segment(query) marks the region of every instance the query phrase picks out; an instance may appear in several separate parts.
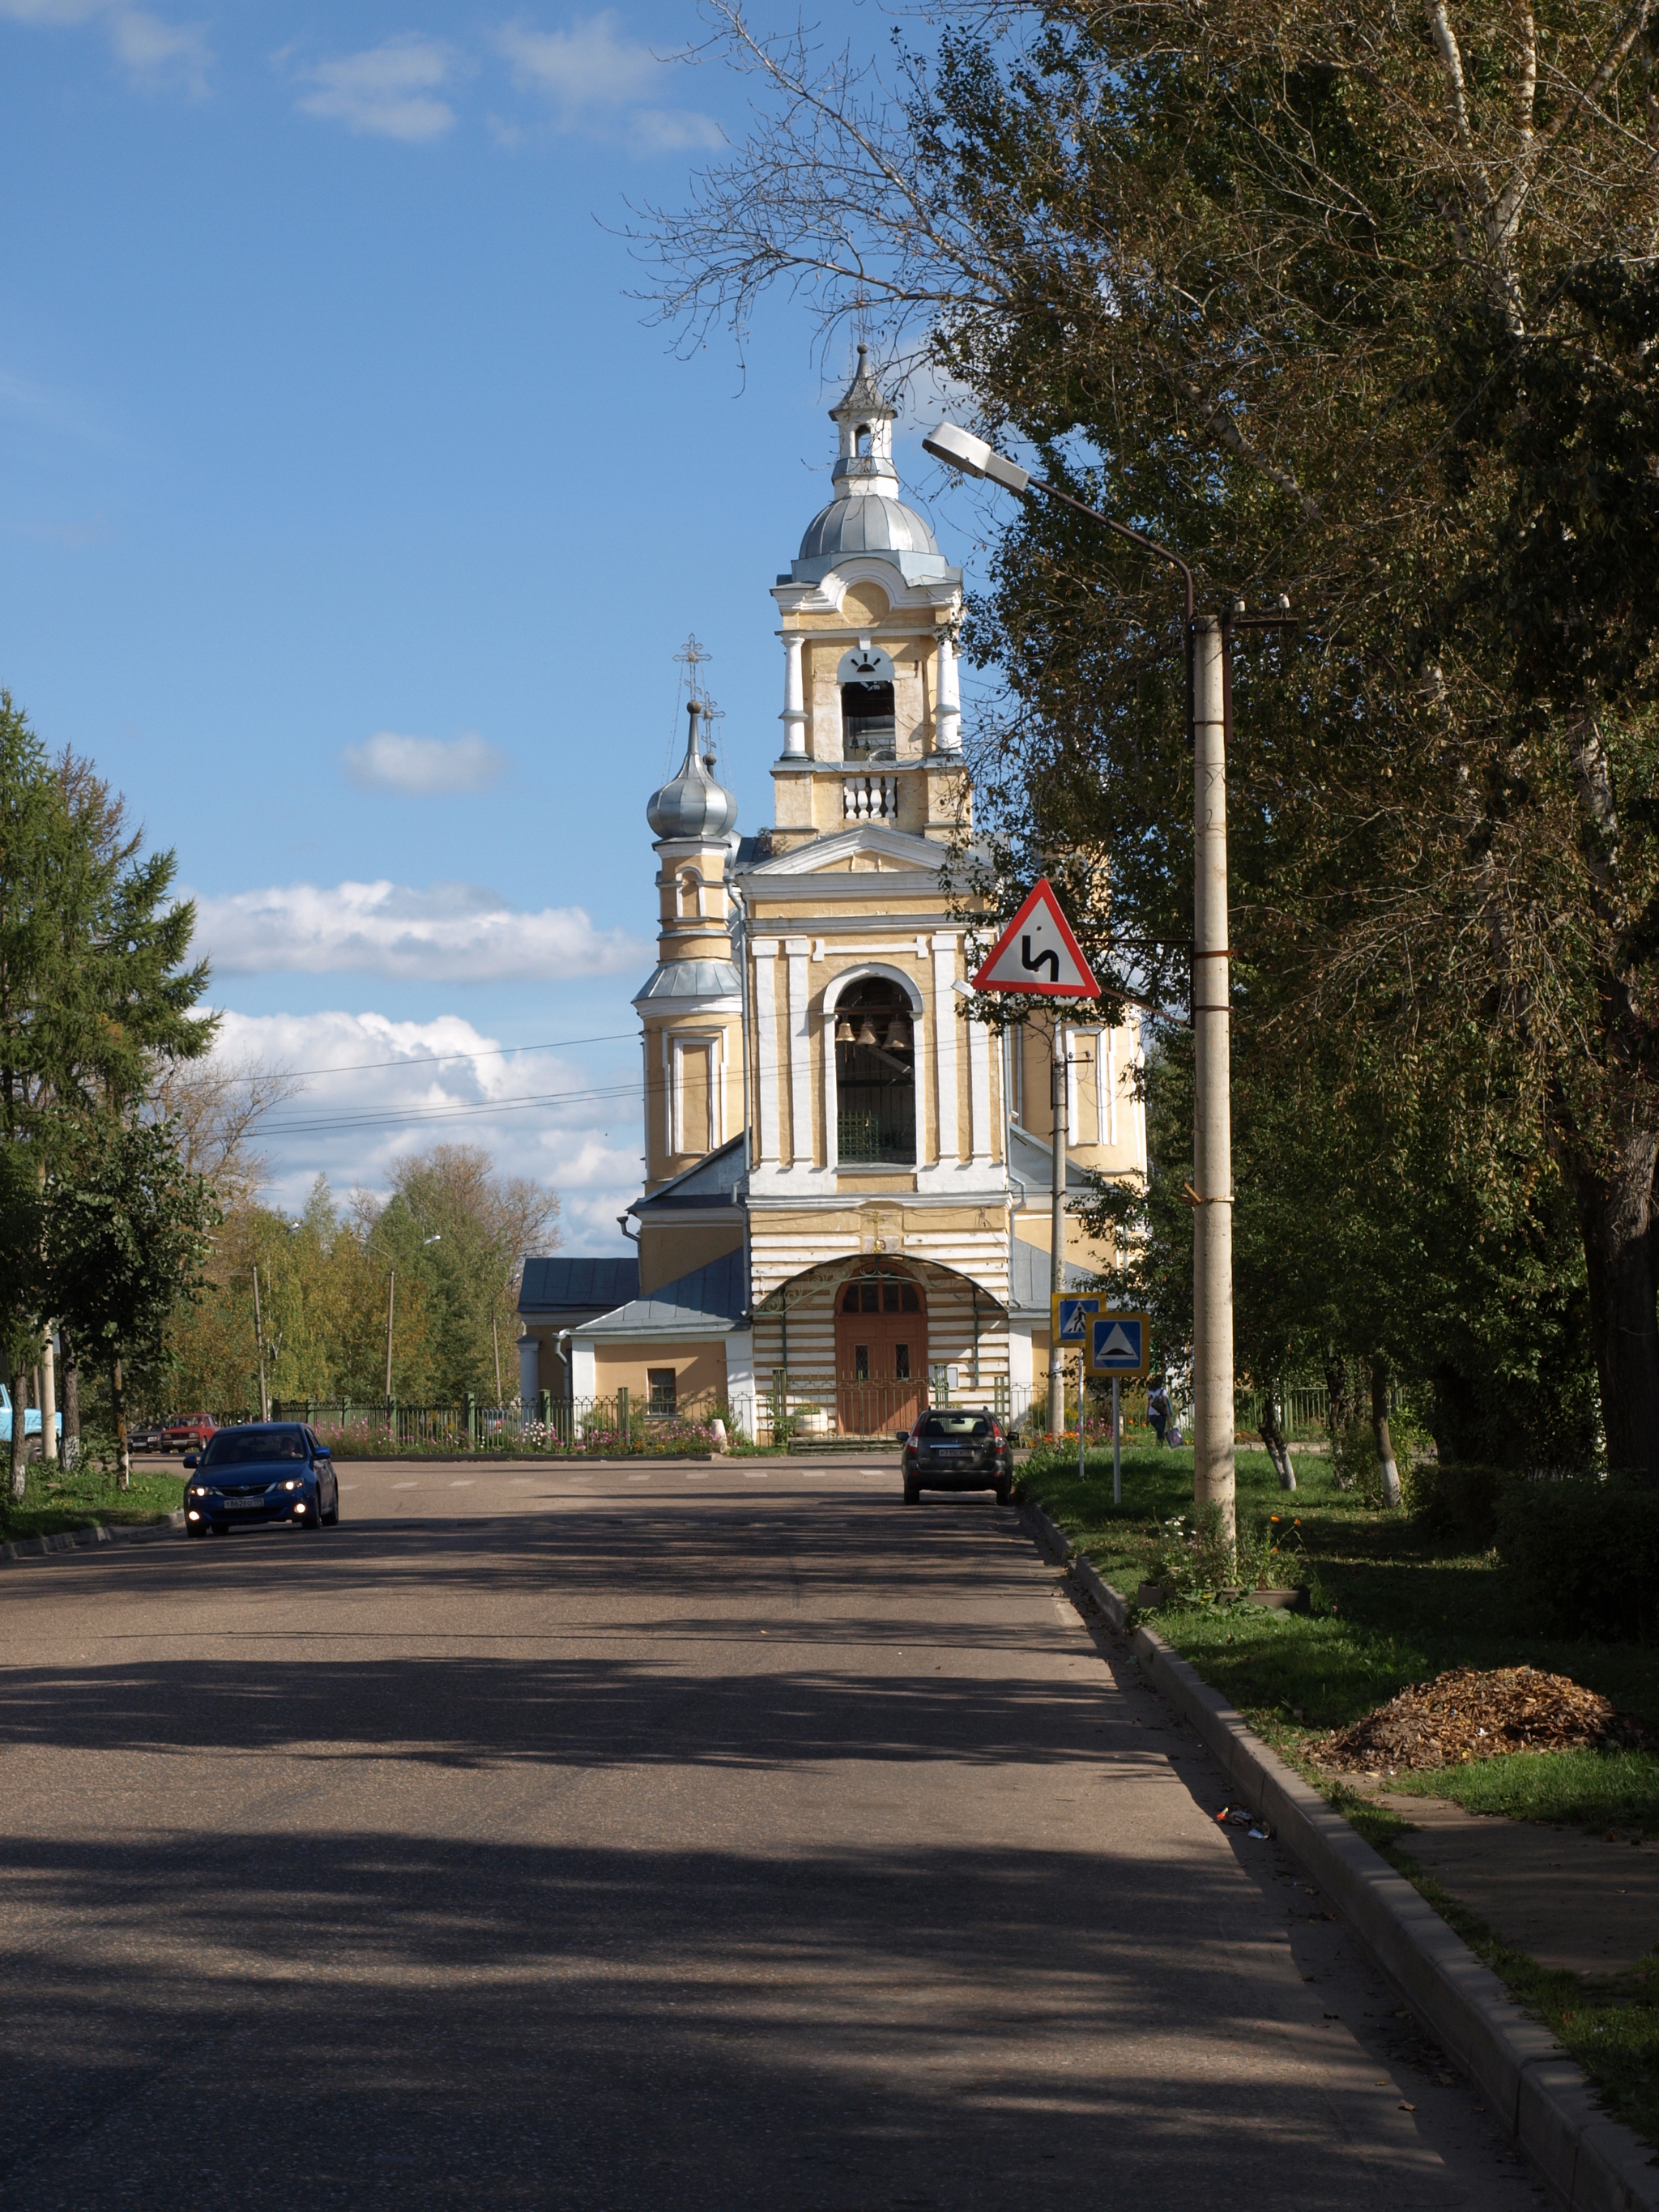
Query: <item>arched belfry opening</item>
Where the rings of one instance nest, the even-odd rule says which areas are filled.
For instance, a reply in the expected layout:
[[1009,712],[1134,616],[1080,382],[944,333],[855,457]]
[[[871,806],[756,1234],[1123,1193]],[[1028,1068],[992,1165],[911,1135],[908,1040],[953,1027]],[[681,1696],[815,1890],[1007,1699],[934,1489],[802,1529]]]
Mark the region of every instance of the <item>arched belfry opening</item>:
[[896,757],[896,736],[893,661],[885,651],[867,642],[842,656],[836,676],[841,689],[843,757],[850,762],[890,759]]
[[915,1034],[909,1000],[901,986],[883,977],[869,977],[854,983],[837,1003],[835,1036],[836,1091],[836,1153],[840,1164],[913,1165],[916,1158],[915,1065]]

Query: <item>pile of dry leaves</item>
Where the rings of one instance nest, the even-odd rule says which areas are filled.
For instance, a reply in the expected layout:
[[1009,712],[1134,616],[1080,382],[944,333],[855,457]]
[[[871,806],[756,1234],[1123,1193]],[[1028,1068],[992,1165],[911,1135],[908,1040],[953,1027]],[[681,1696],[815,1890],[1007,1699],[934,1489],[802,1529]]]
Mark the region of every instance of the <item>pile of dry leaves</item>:
[[1328,1737],[1314,1751],[1320,1763],[1342,1771],[1373,1774],[1437,1767],[1519,1750],[1554,1750],[1585,1746],[1634,1749],[1659,1748],[1659,1735],[1635,1717],[1618,1711],[1607,1699],[1562,1676],[1522,1666],[1496,1670],[1453,1669],[1426,1684],[1411,1686],[1370,1715]]

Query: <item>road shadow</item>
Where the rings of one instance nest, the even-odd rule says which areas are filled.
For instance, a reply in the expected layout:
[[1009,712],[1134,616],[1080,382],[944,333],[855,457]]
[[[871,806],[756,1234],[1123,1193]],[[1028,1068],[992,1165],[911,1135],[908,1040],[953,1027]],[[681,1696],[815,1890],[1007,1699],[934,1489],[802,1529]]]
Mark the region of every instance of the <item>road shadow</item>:
[[1340,2200],[1407,2208],[1466,2201],[1401,2122],[1385,2175],[1370,2142],[1294,2066],[1220,1939],[1239,1912],[1225,1856],[1200,1869],[1039,1850],[738,1852],[602,1849],[273,1831],[243,1835],[188,1855],[151,1843],[0,1847],[15,1934],[5,1970],[8,2096],[0,2105],[0,2201],[21,2212],[175,2212],[179,2200],[257,2212],[320,2204],[708,2212],[873,2212],[873,2207],[1188,2207],[1223,2201],[1322,2210]]

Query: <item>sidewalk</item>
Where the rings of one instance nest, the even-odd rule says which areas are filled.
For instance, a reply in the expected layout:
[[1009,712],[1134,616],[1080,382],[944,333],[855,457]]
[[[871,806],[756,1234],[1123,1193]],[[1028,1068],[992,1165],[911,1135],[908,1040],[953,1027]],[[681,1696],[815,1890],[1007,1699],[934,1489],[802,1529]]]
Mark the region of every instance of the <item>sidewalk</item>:
[[1343,1782],[1412,1825],[1415,1832],[1400,1838],[1399,1848],[1450,1896],[1484,1919],[1502,1940],[1547,1967],[1597,1978],[1622,1972],[1659,1943],[1659,1842],[1611,1841],[1592,1832],[1470,1813],[1449,1799],[1389,1793],[1352,1775]]

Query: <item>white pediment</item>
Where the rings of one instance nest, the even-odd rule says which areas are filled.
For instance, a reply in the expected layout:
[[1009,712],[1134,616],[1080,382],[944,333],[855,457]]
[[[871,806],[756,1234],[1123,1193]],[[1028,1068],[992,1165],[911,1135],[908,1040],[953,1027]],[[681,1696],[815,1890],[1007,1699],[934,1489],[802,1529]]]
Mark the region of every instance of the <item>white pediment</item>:
[[926,838],[872,822],[817,838],[790,853],[761,862],[744,871],[745,878],[799,877],[857,872],[854,864],[860,859],[878,859],[893,863],[896,869],[925,872],[937,881],[944,869],[945,856],[939,845]]

